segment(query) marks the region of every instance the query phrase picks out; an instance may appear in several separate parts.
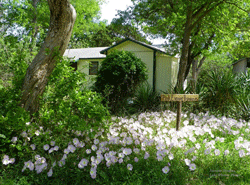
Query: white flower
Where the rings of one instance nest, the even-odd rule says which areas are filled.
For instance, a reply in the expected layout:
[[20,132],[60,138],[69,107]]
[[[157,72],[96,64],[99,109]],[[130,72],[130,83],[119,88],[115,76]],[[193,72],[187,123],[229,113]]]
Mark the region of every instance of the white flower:
[[74,153],[76,149],[73,145],[68,145],[68,150],[72,153]]
[[59,147],[57,146],[56,145],[53,149],[54,151],[58,151]]
[[69,154],[70,150],[67,148],[68,149],[64,149],[64,153],[67,154]]
[[132,171],[133,168],[132,164],[127,164],[127,169],[131,171]]
[[3,165],[8,165],[9,163],[9,156],[5,155],[2,161]]
[[81,142],[79,142],[78,147],[83,148],[85,145],[85,143]]
[[239,157],[244,157],[245,155],[245,154],[244,150],[240,150],[239,153]]
[[159,155],[158,157],[157,155],[157,160],[160,161],[164,160],[163,159],[163,157]]
[[96,168],[92,167],[90,170],[90,175],[92,175],[96,174]]
[[189,165],[189,169],[192,171],[194,171],[196,169],[196,165],[192,163],[192,164]]
[[50,148],[49,151],[49,153],[52,153],[54,150],[54,148]]
[[79,142],[78,138],[75,138],[73,139],[73,143],[77,148],[78,146],[80,142]]
[[38,136],[40,135],[40,131],[38,129],[36,132],[35,130],[35,135]]
[[188,122],[190,121],[186,120],[182,123],[186,126],[190,123]]
[[118,157],[123,158],[124,158],[125,154],[124,156],[124,153],[120,153],[119,152]]
[[52,167],[55,167],[56,165],[56,160],[52,165]]
[[16,137],[12,137],[11,142],[16,143],[16,142],[18,138]]
[[35,144],[31,144],[30,146],[32,150],[35,150],[36,148]]
[[51,146],[55,146],[55,141],[51,141],[50,144]]
[[193,156],[192,161],[196,160],[198,158],[195,156]]
[[228,155],[229,154],[229,150],[225,150],[224,153],[224,155]]
[[27,161],[26,163],[25,161],[25,167],[29,168],[31,172],[32,171],[34,170],[34,165],[31,161]]
[[189,166],[191,163],[192,162],[188,159],[186,159],[184,160],[186,165]]
[[210,148],[209,148],[204,151],[205,155],[211,154],[210,153]]
[[195,143],[195,147],[199,150],[201,146],[200,145],[198,142],[196,145]]
[[92,145],[91,148],[94,152],[95,151],[97,150],[97,146],[96,145]]
[[121,158],[117,161],[120,163],[124,162],[123,161],[123,158]]
[[25,131],[21,133],[22,138],[23,137],[27,137],[27,133]]
[[50,146],[47,144],[43,146],[43,147],[45,151],[49,150]]
[[215,153],[216,156],[220,155],[220,150],[219,149],[215,149],[214,153]]
[[41,173],[44,169],[47,169],[47,163],[44,163],[40,165],[36,165],[36,170],[37,174]]
[[86,152],[88,154],[92,153],[91,152],[91,149],[87,149]]
[[140,143],[141,142],[137,139],[137,141],[136,139],[134,143],[136,144],[134,145],[139,145]]
[[138,162],[139,160],[136,156],[134,159],[135,162]]
[[51,167],[48,173],[47,172],[48,177],[51,177],[53,173],[52,169]]
[[174,157],[172,153],[170,153],[168,157],[169,157],[170,160],[174,159]]
[[14,164],[15,160],[15,158],[11,158],[10,160],[9,158],[9,164]]
[[30,122],[27,122],[26,125],[29,126],[30,124]]
[[61,166],[65,165],[65,160],[60,160],[58,163],[59,167],[63,167]]
[[169,171],[170,170],[168,166],[164,166],[166,167],[162,168],[162,172],[165,174],[167,174]]
[[86,159],[82,159],[79,164],[80,164],[84,167],[88,165],[88,160]]
[[96,173],[92,174],[91,173],[91,178],[94,179],[96,178]]
[[144,159],[148,159],[150,155],[149,154],[148,152],[145,152]]
[[35,155],[35,160],[39,160],[40,159],[40,155]]
[[140,150],[137,148],[135,148],[133,149],[134,153],[139,154]]
[[99,140],[97,139],[96,140],[95,138],[94,143],[96,146],[99,142]]
[[129,148],[125,148],[124,150],[123,148],[123,153],[126,155],[130,155],[132,152],[133,151]]

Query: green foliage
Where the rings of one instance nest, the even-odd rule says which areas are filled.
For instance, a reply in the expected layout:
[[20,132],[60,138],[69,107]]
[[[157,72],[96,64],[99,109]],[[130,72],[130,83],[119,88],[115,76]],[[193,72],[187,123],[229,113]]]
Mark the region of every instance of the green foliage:
[[[250,99],[249,95],[250,91],[250,87],[249,72],[247,75],[241,74],[243,75],[234,75],[231,71],[219,68],[217,70],[213,68],[207,71],[202,71],[197,84],[196,89],[196,93],[200,95],[199,102],[194,103],[190,103],[187,105],[184,104],[184,110],[188,110],[194,112],[204,112],[208,111],[216,115],[222,115],[239,119],[248,120],[250,119]],[[186,93],[189,93],[188,88]]]
[[108,55],[102,63],[100,70],[98,71],[97,80],[94,89],[102,94],[106,99],[110,107],[112,112],[116,111],[123,106],[124,102],[126,102],[128,97],[131,97],[139,84],[147,79],[146,69],[146,65],[138,58],[134,54],[130,52],[124,51],[114,51]]
[[236,112],[237,118],[239,118],[248,121],[250,120],[250,72],[247,72],[249,73],[239,75],[238,74],[237,79],[239,86],[239,90],[240,92],[237,97],[237,103],[236,107],[237,113]]
[[[7,153],[12,153],[16,156],[23,156],[22,150],[24,149],[23,143],[26,141],[22,140],[18,142],[10,145],[12,137],[18,137],[22,131],[26,131],[26,123],[31,121],[29,115],[25,110],[20,107],[20,101],[21,89],[23,80],[26,73],[27,68],[33,57],[29,49],[29,44],[27,41],[31,37],[24,37],[23,41],[15,42],[9,42],[13,39],[12,35],[7,37],[0,37],[0,56],[1,54],[0,63],[0,99],[0,133],[1,137],[0,142],[0,153],[6,152]],[[33,51],[37,50],[35,47]]]
[[93,47],[102,47],[111,46],[114,42],[117,43],[121,41],[126,38],[130,38],[139,41],[144,42],[149,44],[151,43],[147,41],[145,34],[144,36],[140,29],[130,22],[125,22],[126,18],[122,17],[121,17],[117,19],[113,19],[113,20],[110,25],[109,25],[102,27],[98,30],[93,33],[90,39],[91,45]]
[[52,129],[57,126],[56,130],[59,129],[71,129],[83,131],[90,131],[91,129],[96,131],[96,128],[101,126],[105,127],[104,123],[104,119],[107,119],[108,113],[107,109],[102,105],[102,98],[96,93],[86,89],[86,81],[84,73],[80,73],[79,71],[75,71],[69,66],[70,62],[67,60],[63,60],[58,63],[50,78],[47,88],[41,100],[41,109],[39,113],[39,119],[46,128]]
[[205,103],[205,106],[212,108],[213,111],[217,110],[224,114],[233,108],[236,101],[236,98],[239,92],[237,87],[238,85],[237,81],[235,77],[232,73],[233,72],[216,71],[210,71],[207,75],[206,81],[201,82],[199,83],[204,83],[204,84],[206,88],[204,95],[201,100]]
[[155,91],[153,91],[153,88],[147,83],[142,83],[137,89],[134,96],[133,100],[133,104],[131,105],[131,109],[138,113],[139,112],[151,111],[155,111],[158,109],[161,102],[160,99],[160,94]]

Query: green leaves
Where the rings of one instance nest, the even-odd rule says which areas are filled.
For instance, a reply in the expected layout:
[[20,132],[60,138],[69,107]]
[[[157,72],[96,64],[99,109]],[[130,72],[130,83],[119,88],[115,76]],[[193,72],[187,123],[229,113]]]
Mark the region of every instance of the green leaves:
[[147,79],[146,70],[146,65],[138,58],[134,54],[130,52],[124,51],[114,51],[108,55],[102,63],[101,68],[98,73],[97,80],[94,89],[102,94],[106,99],[106,101],[111,108],[111,111],[118,111],[118,109],[122,108],[128,97],[134,93],[136,88],[139,84]]

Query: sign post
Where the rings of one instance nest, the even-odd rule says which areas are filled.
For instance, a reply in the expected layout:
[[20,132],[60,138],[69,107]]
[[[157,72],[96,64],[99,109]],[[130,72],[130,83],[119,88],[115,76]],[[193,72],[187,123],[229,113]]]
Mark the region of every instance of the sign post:
[[161,97],[161,101],[177,101],[177,112],[176,127],[176,131],[180,130],[179,129],[179,127],[181,119],[181,114],[182,102],[191,101],[198,101],[199,99],[199,95],[197,94],[162,94]]

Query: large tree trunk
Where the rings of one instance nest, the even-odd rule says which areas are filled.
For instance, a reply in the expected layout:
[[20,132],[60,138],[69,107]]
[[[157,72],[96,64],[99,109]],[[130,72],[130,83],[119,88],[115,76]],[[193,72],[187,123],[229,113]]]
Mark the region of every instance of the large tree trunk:
[[56,65],[57,60],[63,55],[66,49],[71,36],[76,17],[76,13],[74,7],[70,4],[69,0],[48,0],[50,11],[50,27],[48,33],[42,46],[39,52],[36,56],[27,70],[22,89],[21,106],[32,114],[38,111],[39,107],[39,98],[43,93],[48,82],[48,78],[51,74]]
[[192,28],[191,30],[192,20],[192,7],[190,4],[187,8],[187,17],[185,27],[184,35],[183,40],[182,51],[179,65],[179,69],[178,73],[177,82],[175,89],[176,92],[178,93],[183,91],[183,86],[185,79],[185,74],[187,66],[189,50],[190,43],[190,39]]

